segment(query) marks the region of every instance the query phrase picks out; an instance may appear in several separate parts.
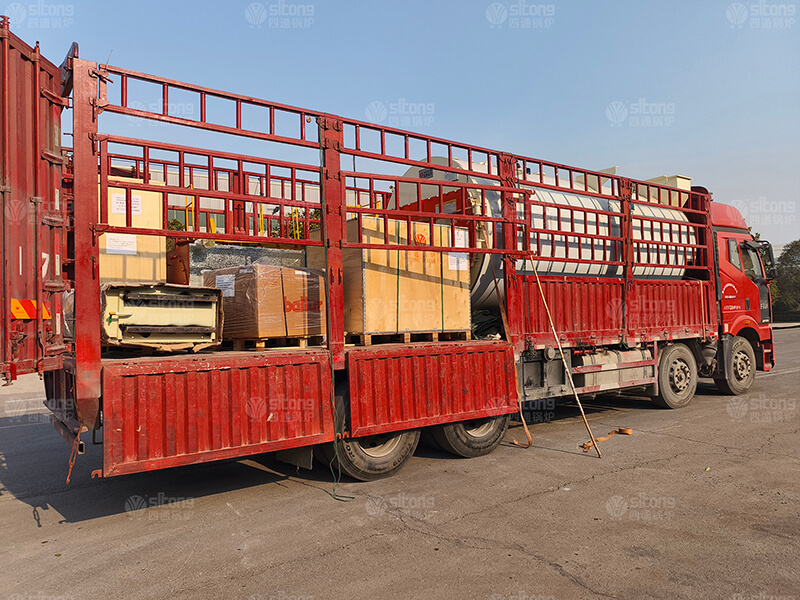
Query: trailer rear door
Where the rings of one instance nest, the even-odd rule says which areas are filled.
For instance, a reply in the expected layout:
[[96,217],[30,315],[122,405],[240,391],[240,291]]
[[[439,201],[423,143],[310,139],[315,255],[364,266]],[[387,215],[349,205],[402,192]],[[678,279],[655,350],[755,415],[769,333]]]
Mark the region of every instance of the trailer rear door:
[[38,47],[32,48],[10,33],[8,20],[3,16],[0,26],[0,171],[2,274],[2,308],[0,315],[4,337],[0,352],[0,367],[6,380],[13,380],[18,374],[56,369],[61,366],[61,354],[67,350],[63,340],[62,296],[67,286],[62,272],[68,212],[61,190],[63,161],[61,149],[61,112],[65,103],[62,99],[60,69],[42,57]]

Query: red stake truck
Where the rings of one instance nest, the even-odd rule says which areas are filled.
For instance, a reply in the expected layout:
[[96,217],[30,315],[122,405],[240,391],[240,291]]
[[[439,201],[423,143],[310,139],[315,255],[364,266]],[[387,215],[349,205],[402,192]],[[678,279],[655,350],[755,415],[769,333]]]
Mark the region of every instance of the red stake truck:
[[[11,33],[5,17],[0,28],[2,51],[2,150],[2,373],[7,381],[34,371],[43,377],[54,428],[81,453],[81,434],[101,432],[104,477],[271,452],[297,464],[309,464],[315,447],[354,478],[366,480],[394,473],[412,456],[424,427],[448,452],[467,457],[488,453],[498,445],[518,404],[571,395],[544,308],[548,304],[579,395],[621,390],[651,396],[661,407],[680,408],[691,402],[699,377],[713,378],[723,393],[742,394],[752,385],[755,372],[774,366],[769,281],[775,273],[769,243],[754,240],[740,214],[681,177],[644,181],[557,164],[140,73],[80,58],[76,43],[59,68]],[[107,352],[101,343],[101,253],[113,239],[173,239],[301,250],[316,254],[324,269],[325,335],[317,345],[260,350],[211,348],[198,352],[142,355]],[[348,252],[421,252],[469,270],[471,310],[506,319],[498,335],[482,337],[401,331],[377,344],[354,343],[345,326],[345,287],[353,267],[344,259]],[[437,226],[442,235],[403,240],[359,235],[367,223]],[[137,195],[157,197],[156,218],[148,227],[137,220]],[[115,123],[157,124],[133,130],[164,139],[141,139],[112,134]],[[169,226],[170,216],[191,213],[178,232]],[[62,147],[62,122],[71,126],[72,148]],[[177,98],[197,109],[175,110]],[[100,202],[117,189],[118,203]]]

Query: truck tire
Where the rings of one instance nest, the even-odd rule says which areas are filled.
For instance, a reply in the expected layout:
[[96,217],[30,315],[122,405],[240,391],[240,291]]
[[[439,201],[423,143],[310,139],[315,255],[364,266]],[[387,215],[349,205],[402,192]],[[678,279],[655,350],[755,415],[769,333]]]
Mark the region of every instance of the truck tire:
[[696,392],[698,378],[696,361],[692,353],[686,345],[680,343],[676,343],[667,347],[661,352],[658,370],[659,395],[653,398],[654,402],[660,407],[674,409],[685,407],[690,403]]
[[[421,437],[419,429],[373,435],[357,438],[344,438],[328,444],[324,444],[319,448],[328,463],[354,479],[362,481],[371,481],[392,475],[402,468],[414,453]],[[346,380],[336,384],[336,432],[343,431],[349,407],[349,393],[348,384]]]
[[500,416],[441,425],[432,428],[431,432],[433,437],[442,449],[455,455],[468,458],[489,454],[500,444],[508,428],[511,415]]
[[421,431],[420,443],[425,446],[431,449],[436,450],[442,450],[442,448],[434,436],[433,431],[436,427],[427,427],[420,430]]
[[756,362],[755,353],[752,346],[748,340],[740,336],[736,336],[731,345],[731,359],[732,371],[724,378],[715,379],[715,383],[717,388],[721,393],[729,395],[740,395],[746,393],[752,385],[754,381],[756,368]]

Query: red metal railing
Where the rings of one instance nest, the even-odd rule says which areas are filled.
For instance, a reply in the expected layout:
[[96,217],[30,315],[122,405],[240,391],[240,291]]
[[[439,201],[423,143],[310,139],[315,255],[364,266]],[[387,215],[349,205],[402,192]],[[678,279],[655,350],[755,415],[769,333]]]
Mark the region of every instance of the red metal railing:
[[[519,294],[530,294],[529,258],[552,263],[591,263],[620,269],[615,285],[634,281],[633,268],[684,268],[711,287],[709,242],[708,196],[645,182],[632,182],[614,175],[503,153],[498,151],[270,102],[74,58],[71,65],[75,86],[75,194],[85,206],[75,212],[76,289],[85,288],[76,325],[79,348],[99,338],[99,301],[87,294],[97,295],[98,236],[111,232],[190,238],[210,238],[227,242],[295,246],[326,247],[329,306],[328,340],[333,368],[344,367],[342,311],[342,252],[345,248],[415,250],[501,255],[510,325],[509,340],[521,349],[526,333],[536,330]],[[319,163],[291,162],[284,156],[267,158],[100,133],[97,117],[104,112],[278,144],[282,147],[320,151]],[[163,216],[160,228],[132,228],[132,194],[136,190],[161,193]],[[400,242],[389,235],[389,220],[447,228],[444,238]],[[99,350],[78,351],[77,370],[87,373],[78,394],[99,397]],[[125,190],[126,225],[110,226],[106,201],[110,187]],[[168,230],[169,210],[181,210],[181,198],[192,202],[194,218],[187,231]],[[172,114],[169,99],[189,94],[200,107],[196,119]],[[544,191],[574,194],[575,198],[598,200],[597,204],[561,205],[544,199]],[[362,239],[365,218],[383,221],[382,239]],[[141,85],[157,90],[160,100],[150,107],[136,98]],[[638,205],[668,208],[672,213],[643,214]],[[347,238],[346,220],[357,220],[357,236]],[[210,106],[215,102],[228,105],[228,120]],[[209,223],[220,216],[225,221],[220,231],[209,231]],[[95,198],[99,175],[100,209],[90,199]],[[634,228],[646,239],[633,239]],[[516,283],[518,261],[522,286]],[[626,297],[616,290],[608,298]]]

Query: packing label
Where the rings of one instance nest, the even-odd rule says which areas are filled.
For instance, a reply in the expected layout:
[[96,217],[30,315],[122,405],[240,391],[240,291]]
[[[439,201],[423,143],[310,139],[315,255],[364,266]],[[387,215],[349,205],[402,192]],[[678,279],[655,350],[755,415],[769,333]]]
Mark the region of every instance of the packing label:
[[215,287],[221,290],[223,297],[235,297],[235,274],[224,274],[222,275],[216,275]]

